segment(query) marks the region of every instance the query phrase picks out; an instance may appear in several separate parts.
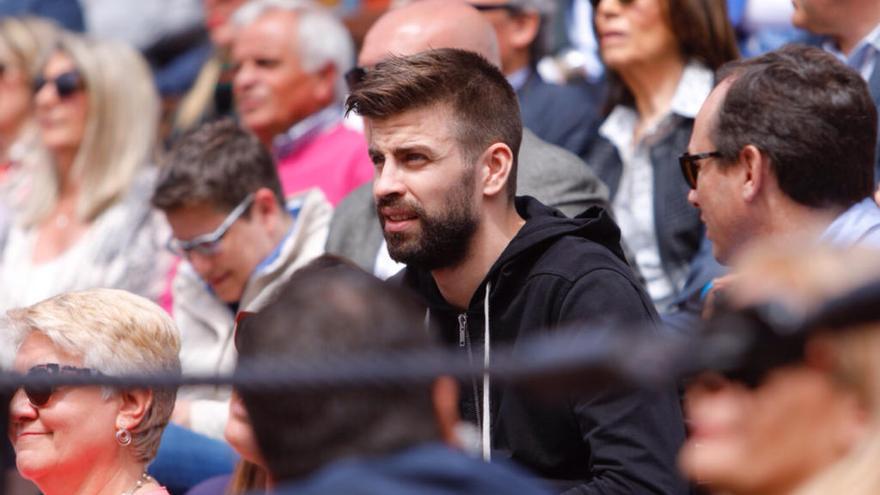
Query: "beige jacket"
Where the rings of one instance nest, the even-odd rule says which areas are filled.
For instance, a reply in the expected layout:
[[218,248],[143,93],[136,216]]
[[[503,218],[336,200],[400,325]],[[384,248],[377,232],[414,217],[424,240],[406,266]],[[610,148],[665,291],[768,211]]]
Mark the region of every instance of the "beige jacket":
[[[189,263],[182,262],[173,282],[173,314],[182,338],[180,355],[183,372],[187,374],[228,374],[234,370],[237,354],[232,341],[234,321],[234,315],[231,309],[211,292]],[[295,223],[271,261],[257,269],[245,287],[239,306],[240,310],[255,311],[263,307],[278,288],[298,269],[323,253],[333,208],[319,190],[313,189],[288,199],[288,208],[296,217]],[[179,399],[191,401],[190,428],[197,432],[216,438],[222,438],[228,414],[229,388],[199,387],[180,390]]]

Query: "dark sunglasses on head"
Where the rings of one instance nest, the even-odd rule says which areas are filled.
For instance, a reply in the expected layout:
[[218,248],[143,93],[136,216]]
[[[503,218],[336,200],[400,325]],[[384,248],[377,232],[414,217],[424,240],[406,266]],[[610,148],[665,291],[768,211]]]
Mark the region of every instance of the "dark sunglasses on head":
[[511,3],[492,4],[490,3],[482,4],[484,3],[470,3],[471,6],[481,12],[496,10],[505,10],[509,13],[514,15],[522,12],[522,7],[518,5]]
[[[63,375],[74,376],[91,376],[100,375],[99,371],[88,368],[83,368],[53,363],[47,363],[34,366],[28,370],[27,377],[51,377]],[[34,407],[43,407],[48,403],[57,387],[50,385],[27,385],[22,388],[29,401]]]
[[699,161],[704,159],[722,157],[721,153],[717,151],[711,151],[709,152],[699,153],[695,154],[685,153],[679,156],[679,162],[682,173],[686,182],[691,189],[696,189],[697,179],[699,171]]
[[350,92],[355,90],[358,85],[362,82],[367,73],[367,69],[363,67],[356,66],[345,73],[344,78],[346,82],[348,88]]
[[62,73],[53,79],[48,79],[41,75],[37,76],[33,83],[34,93],[39,92],[48,82],[54,85],[59,98],[66,98],[72,95],[84,88],[83,80],[77,69]]

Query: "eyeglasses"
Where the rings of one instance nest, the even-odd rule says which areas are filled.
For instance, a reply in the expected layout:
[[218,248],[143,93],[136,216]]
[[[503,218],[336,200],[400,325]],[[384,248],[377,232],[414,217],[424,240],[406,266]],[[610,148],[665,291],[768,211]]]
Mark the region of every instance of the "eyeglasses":
[[[102,374],[99,371],[88,368],[83,368],[53,363],[47,363],[34,366],[28,370],[27,377],[57,376],[61,375],[76,376],[94,376]],[[56,386],[48,385],[27,385],[23,387],[25,394],[32,406],[37,407],[42,407],[46,405],[57,388]]]
[[166,246],[168,250],[177,255],[183,257],[187,257],[193,252],[208,256],[218,254],[220,247],[220,243],[233,223],[241,217],[254,200],[254,193],[251,193],[242,200],[213,232],[199,236],[188,241],[184,241],[171,237],[168,241]]
[[358,85],[362,82],[365,77],[367,73],[367,69],[363,67],[356,66],[345,73],[344,78],[348,88],[350,92],[355,90]]
[[52,79],[48,79],[40,75],[35,78],[33,85],[34,93],[39,92],[46,84],[50,83],[54,85],[59,98],[68,98],[84,88],[84,82],[80,74],[76,69],[63,73]]
[[699,166],[698,161],[703,159],[721,157],[721,153],[718,151],[711,151],[709,152],[699,153],[695,154],[685,153],[679,156],[679,162],[682,173],[686,182],[692,190],[697,188],[697,179],[699,171]]

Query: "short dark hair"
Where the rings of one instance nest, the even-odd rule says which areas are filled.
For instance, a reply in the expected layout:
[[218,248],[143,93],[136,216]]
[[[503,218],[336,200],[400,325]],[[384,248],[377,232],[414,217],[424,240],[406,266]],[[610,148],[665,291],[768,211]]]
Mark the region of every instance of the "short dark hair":
[[[696,60],[712,70],[716,70],[726,63],[739,57],[735,31],[729,20],[727,9],[727,2],[716,0],[660,0],[665,19],[678,42],[678,49],[685,61]],[[607,76],[609,88],[604,111],[608,114],[617,105],[635,106],[633,94],[613,70],[609,70]]]
[[711,138],[721,155],[723,164],[732,165],[745,145],[753,145],[766,155],[782,191],[793,200],[808,207],[821,208],[831,207],[846,208],[870,195],[873,191],[875,150],[877,135],[877,113],[866,83],[858,73],[821,49],[806,46],[790,45],[762,56],[725,65],[719,72],[719,81],[730,80],[730,86],[717,115]]
[[284,206],[284,195],[274,160],[257,138],[242,128],[233,119],[227,118],[205,124],[183,136],[169,154],[160,172],[158,182],[152,198],[152,204],[157,208],[166,212],[182,207],[205,203],[212,205],[221,211],[231,211],[250,194],[261,188],[268,188],[274,193],[280,205]]
[[[279,291],[277,298],[261,311],[239,323],[239,365],[280,360],[296,362],[319,359],[323,356],[356,356],[393,351],[406,352],[430,349],[436,345],[424,324],[425,308],[402,288],[389,285],[347,262],[322,256],[292,275]],[[257,442],[275,480],[290,480],[304,477],[329,463],[343,458],[379,456],[427,442],[437,442],[441,438],[433,410],[431,387],[424,385],[357,388],[350,387],[284,390],[274,392],[239,390],[252,421]]]
[[513,165],[507,184],[509,197],[515,196],[517,159],[522,135],[522,124],[517,96],[500,70],[478,54],[464,50],[444,48],[425,51],[411,56],[389,58],[366,72],[363,78],[353,89],[346,103],[347,111],[372,119],[385,119],[404,112],[437,104],[446,104],[450,106],[455,117],[454,127],[465,160],[473,162],[492,144],[502,142],[510,148],[513,154]]

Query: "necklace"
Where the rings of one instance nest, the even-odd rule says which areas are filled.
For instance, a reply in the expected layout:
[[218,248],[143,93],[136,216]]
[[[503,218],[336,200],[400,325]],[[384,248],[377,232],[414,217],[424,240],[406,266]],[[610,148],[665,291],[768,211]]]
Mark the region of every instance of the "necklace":
[[122,493],[122,495],[132,495],[136,492],[146,483],[154,481],[152,477],[145,472],[143,472],[136,482],[134,486],[128,490]]

